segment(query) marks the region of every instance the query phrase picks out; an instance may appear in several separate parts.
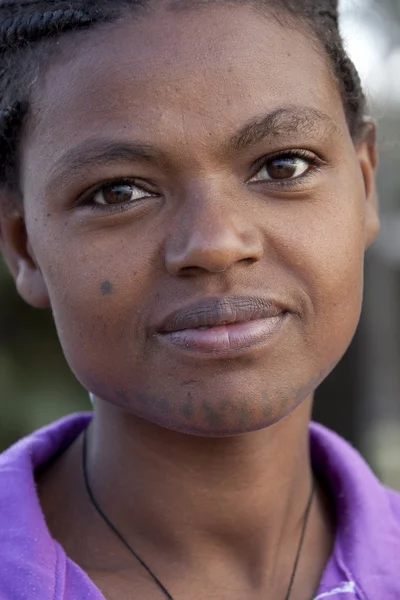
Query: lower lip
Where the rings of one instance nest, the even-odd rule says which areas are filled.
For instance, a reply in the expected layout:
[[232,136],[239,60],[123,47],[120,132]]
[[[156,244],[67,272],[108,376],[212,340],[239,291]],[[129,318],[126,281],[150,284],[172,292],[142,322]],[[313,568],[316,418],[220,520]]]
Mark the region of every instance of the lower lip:
[[228,355],[247,350],[260,345],[268,341],[278,332],[286,318],[288,314],[283,314],[276,317],[250,321],[214,327],[206,330],[192,329],[188,329],[169,333],[161,334],[161,337],[173,345],[179,348],[187,351],[207,353],[217,355]]

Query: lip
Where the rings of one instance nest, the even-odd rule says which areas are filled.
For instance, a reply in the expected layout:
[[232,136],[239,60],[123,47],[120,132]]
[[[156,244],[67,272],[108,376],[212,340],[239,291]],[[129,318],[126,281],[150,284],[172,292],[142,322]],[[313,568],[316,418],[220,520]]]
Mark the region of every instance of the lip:
[[289,312],[288,308],[279,303],[266,298],[237,296],[235,297],[209,298],[176,311],[168,316],[156,329],[156,336],[165,341],[169,344],[187,352],[197,352],[209,354],[230,356],[236,353],[247,352],[252,348],[266,343],[278,332],[288,316]]

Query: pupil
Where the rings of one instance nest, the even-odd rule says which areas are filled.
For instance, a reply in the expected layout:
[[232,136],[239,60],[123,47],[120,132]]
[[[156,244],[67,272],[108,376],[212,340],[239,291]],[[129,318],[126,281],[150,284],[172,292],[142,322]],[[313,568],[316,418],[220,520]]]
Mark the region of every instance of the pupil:
[[270,165],[268,170],[271,177],[275,179],[285,179],[290,178],[294,176],[296,172],[296,165],[294,161],[290,159],[275,159]]
[[122,202],[131,200],[132,195],[132,191],[129,185],[119,185],[113,186],[105,189],[103,193],[104,194],[104,198],[108,204],[122,203]]

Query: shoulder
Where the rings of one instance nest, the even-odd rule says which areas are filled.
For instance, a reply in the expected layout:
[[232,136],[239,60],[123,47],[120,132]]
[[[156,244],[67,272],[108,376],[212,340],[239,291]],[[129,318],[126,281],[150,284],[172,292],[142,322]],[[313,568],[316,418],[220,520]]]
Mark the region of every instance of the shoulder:
[[57,573],[59,558],[59,551],[47,528],[36,491],[35,472],[70,444],[73,440],[87,425],[91,417],[85,413],[68,417],[39,430],[16,443],[0,455],[0,597],[9,600],[45,600],[54,598],[57,585]]
[[[394,517],[396,521],[400,524],[400,492],[389,488],[384,488],[388,499],[390,510]],[[400,456],[399,459],[400,461]]]
[[7,464],[15,462],[19,463],[29,458],[30,463],[34,469],[38,468],[72,442],[75,437],[85,428],[92,418],[92,413],[76,413],[56,421],[37,430],[20,440],[0,454],[0,476],[7,471]]
[[347,442],[334,433],[321,426],[313,424],[310,429],[310,441],[312,460],[314,469],[325,485],[335,506],[337,525],[334,553],[335,563],[341,572],[360,592],[358,597],[372,599],[399,600],[400,593],[400,494],[385,487],[377,478],[360,454]]

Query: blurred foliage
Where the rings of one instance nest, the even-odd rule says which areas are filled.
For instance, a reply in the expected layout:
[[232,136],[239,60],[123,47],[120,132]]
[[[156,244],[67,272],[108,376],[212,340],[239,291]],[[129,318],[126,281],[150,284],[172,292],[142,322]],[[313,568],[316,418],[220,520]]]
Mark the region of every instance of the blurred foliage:
[[90,405],[86,393],[77,382],[70,371],[63,356],[52,319],[50,311],[40,311],[31,308],[22,301],[16,293],[14,284],[4,264],[0,261],[0,447],[0,451],[24,434],[53,420],[75,410],[88,409]]

